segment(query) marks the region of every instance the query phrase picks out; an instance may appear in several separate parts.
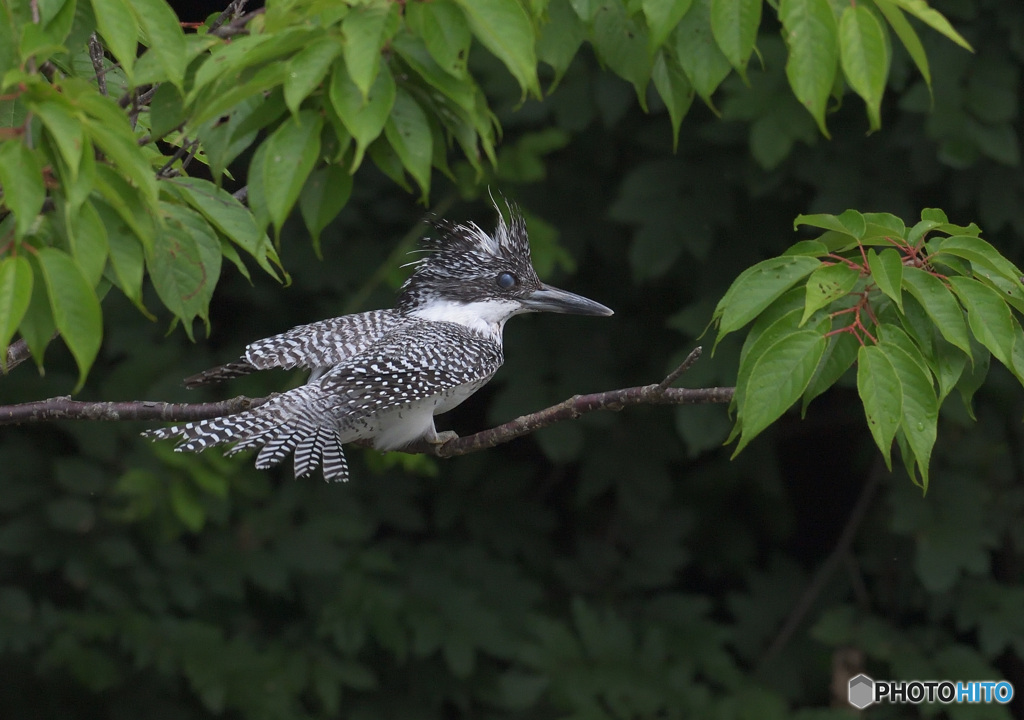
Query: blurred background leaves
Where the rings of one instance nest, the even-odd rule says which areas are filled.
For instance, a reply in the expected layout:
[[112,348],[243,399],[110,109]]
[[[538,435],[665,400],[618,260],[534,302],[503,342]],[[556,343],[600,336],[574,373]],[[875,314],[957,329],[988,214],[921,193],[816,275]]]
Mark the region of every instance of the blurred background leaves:
[[[1024,578],[1024,467],[1020,388],[1009,374],[995,368],[974,400],[975,424],[955,402],[943,409],[929,493],[924,497],[901,471],[885,476],[853,543],[771,663],[762,659],[813,576],[833,550],[878,458],[850,377],[810,405],[803,420],[786,415],[731,462],[720,446],[728,431],[724,408],[644,408],[593,416],[484,453],[448,460],[399,461],[353,452],[353,481],[342,487],[255,471],[245,458],[176,455],[136,437],[142,425],[71,423],[3,428],[0,438],[0,706],[13,717],[158,717],[320,718],[492,718],[850,717],[829,691],[848,649],[877,678],[1007,679],[1024,688],[1024,627],[1017,621]],[[1024,8],[999,0],[935,0],[976,55],[917,25],[929,62],[931,89],[910,55],[894,42],[879,131],[871,134],[863,103],[849,91],[829,104],[827,141],[787,87],[785,50],[775,13],[766,7],[747,79],[727,76],[712,98],[721,118],[699,101],[689,108],[673,154],[673,117],[682,107],[647,89],[643,113],[628,74],[641,55],[628,44],[568,51],[584,34],[575,19],[604,6],[555,2],[548,10],[567,42],[541,41],[539,85],[557,88],[542,100],[522,94],[532,83],[475,43],[466,63],[503,129],[493,172],[481,159],[485,183],[525,208],[543,278],[614,307],[615,318],[525,317],[506,328],[506,364],[492,383],[438,424],[465,434],[579,393],[658,381],[696,344],[719,297],[742,270],[794,243],[793,217],[852,208],[893,213],[912,223],[924,206],[943,207],[954,223],[979,222],[989,240],[1020,265],[1024,183],[1019,168],[1021,66],[1024,61]],[[226,262],[209,310],[210,334],[195,344],[142,316],[129,299],[113,292],[103,300],[104,340],[80,399],[201,400],[278,391],[303,379],[287,373],[254,376],[199,395],[180,389],[180,378],[234,357],[247,342],[316,319],[390,304],[400,279],[391,251],[422,228],[422,208],[372,163],[363,162],[341,214],[320,232],[319,259],[302,221],[292,216],[281,225],[280,261],[293,280],[287,287],[263,272],[248,279]],[[469,158],[454,152],[445,173],[431,175],[431,197],[449,218],[490,224],[493,210]],[[58,343],[47,351],[45,377],[24,366],[0,382],[2,404],[66,394],[80,374],[71,353]],[[734,384],[739,343],[728,338],[682,380],[694,386]],[[1018,699],[1012,706],[874,707],[875,716],[1020,717]],[[251,158],[218,160],[242,178]],[[162,305],[147,285],[136,299],[151,310]]]

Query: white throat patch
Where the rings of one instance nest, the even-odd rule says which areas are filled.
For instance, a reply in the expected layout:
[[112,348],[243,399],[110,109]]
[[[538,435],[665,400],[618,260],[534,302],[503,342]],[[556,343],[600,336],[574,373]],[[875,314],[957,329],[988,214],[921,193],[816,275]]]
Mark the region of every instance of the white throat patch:
[[463,303],[446,300],[432,300],[424,307],[414,310],[410,315],[427,321],[456,323],[477,333],[493,339],[501,345],[503,327],[508,318],[523,311],[520,304],[516,301],[500,299]]

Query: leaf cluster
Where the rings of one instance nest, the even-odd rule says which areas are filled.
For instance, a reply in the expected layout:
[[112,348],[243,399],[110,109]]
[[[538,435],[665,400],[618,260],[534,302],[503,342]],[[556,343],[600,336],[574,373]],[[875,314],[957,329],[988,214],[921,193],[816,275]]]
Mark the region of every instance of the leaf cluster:
[[[190,338],[195,318],[208,323],[208,306],[225,260],[248,278],[247,258],[275,277],[286,278],[266,229],[272,225],[276,236],[296,206],[315,242],[348,201],[353,179],[366,158],[400,186],[427,199],[435,172],[476,185],[496,163],[500,127],[469,61],[474,47],[486,48],[514,77],[523,98],[541,95],[538,71],[542,63],[553,69],[553,89],[587,40],[603,64],[633,85],[640,105],[647,108],[649,84],[668,110],[675,139],[695,93],[713,108],[712,93],[733,70],[744,77],[763,22],[761,0],[670,0],[521,3],[517,0],[437,0],[433,2],[276,2],[236,19],[216,14],[186,34],[164,0],[54,0],[42,3],[3,3],[0,27],[0,305],[5,311],[0,348],[20,333],[40,367],[53,333],[60,332],[78,362],[80,388],[101,344],[103,296],[115,287],[149,316],[144,299],[145,278]],[[874,128],[888,73],[888,36],[881,15],[903,41],[929,85],[928,61],[904,11],[966,46],[944,18],[921,0],[885,0],[842,8],[823,0],[785,0],[777,8],[788,45],[787,73],[795,95],[809,109],[825,133],[826,98],[842,94],[838,60],[851,87],[866,99]],[[246,152],[245,193],[236,195],[223,190]],[[463,165],[450,166],[449,157],[456,147]]]
[[[0,704],[11,716],[136,718],[143,706],[151,716],[267,718],[791,718],[817,720],[850,717],[830,688],[859,658],[874,677],[1004,678],[1023,688],[1022,563],[1021,396],[1016,378],[996,364],[972,400],[978,423],[968,423],[957,397],[943,404],[942,438],[932,451],[926,497],[902,476],[886,477],[857,395],[855,370],[808,407],[806,422],[777,421],[733,460],[720,446],[729,426],[721,407],[594,414],[474,456],[442,461],[351,452],[354,481],[342,488],[254,470],[245,460],[172,454],[137,437],[142,425],[63,422],[0,432]],[[939,3],[966,38],[985,38],[976,57],[925,31],[934,95],[908,55],[894,42],[883,131],[867,137],[861,102],[829,103],[827,144],[785,77],[787,51],[767,7],[747,81],[727,76],[713,98],[726,123],[694,103],[673,155],[669,113],[649,89],[647,115],[639,111],[635,90],[583,45],[549,97],[522,105],[522,90],[502,62],[473,41],[469,67],[504,129],[492,182],[531,213],[530,236],[554,283],[608,303],[618,314],[598,328],[584,319],[537,316],[513,319],[506,329],[506,364],[491,384],[437,424],[466,434],[580,393],[647,382],[679,364],[727,287],[746,268],[791,246],[793,216],[856,207],[911,218],[927,203],[978,221],[989,241],[1020,266],[1024,220],[1017,147],[1024,17],[1014,2]],[[210,312],[215,338],[197,345],[146,320],[118,291],[103,298],[106,334],[86,392],[98,398],[198,399],[180,388],[180,377],[232,358],[253,337],[342,312],[384,306],[400,279],[389,238],[412,237],[421,223],[408,195],[373,168],[372,156],[361,165],[347,209],[323,233],[324,262],[317,261],[301,221],[281,228],[280,258],[295,276],[285,292],[266,274],[223,273]],[[75,382],[75,359],[52,348],[45,379],[23,368],[0,386],[5,404],[62,394]],[[683,377],[687,386],[734,385],[742,332],[734,332]],[[861,487],[878,488],[847,552],[832,555]],[[238,381],[219,393],[267,394],[301,378],[271,373]],[[945,706],[950,717],[1010,718],[1016,706]],[[486,223],[490,209],[463,197],[447,214]],[[943,709],[922,705],[889,713],[928,718]],[[448,180],[435,172],[431,189],[453,198]],[[244,183],[247,151],[228,170]],[[146,289],[146,304],[155,312],[161,301]],[[865,262],[854,246],[842,255]]]
[[890,449],[896,439],[909,474],[927,489],[929,461],[936,438],[939,408],[953,390],[957,390],[972,417],[971,400],[986,375],[993,356],[1024,385],[1024,333],[1017,315],[1024,314],[1024,286],[1021,271],[983,238],[977,225],[956,226],[940,210],[923,210],[919,223],[909,227],[892,214],[847,211],[839,215],[799,216],[795,224],[825,231],[816,239],[800,241],[781,256],[757,263],[739,276],[715,308],[714,317],[720,339],[754,321],[741,350],[735,401],[737,453],[798,400],[806,405],[839,380],[856,362],[857,386],[871,434],[891,469]]

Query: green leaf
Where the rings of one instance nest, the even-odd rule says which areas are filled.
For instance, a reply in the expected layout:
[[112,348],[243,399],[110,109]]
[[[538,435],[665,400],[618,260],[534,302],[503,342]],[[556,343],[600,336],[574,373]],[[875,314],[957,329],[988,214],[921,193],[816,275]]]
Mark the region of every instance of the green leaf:
[[805,307],[800,325],[802,326],[813,313],[848,294],[854,287],[860,278],[860,272],[844,263],[837,263],[832,265],[822,265],[813,271],[807,281]]
[[691,7],[693,0],[643,0],[642,8],[649,30],[648,47],[650,54],[654,54],[662,46]]
[[356,141],[356,150],[349,173],[354,173],[361,163],[366,149],[383,131],[395,102],[397,91],[394,80],[387,66],[383,66],[376,79],[365,102],[358,89],[341,66],[337,63],[333,72],[329,95],[332,105],[340,120]]
[[[17,35],[18,27],[17,23],[5,17],[3,22],[0,22],[0,75],[10,69],[18,66],[17,47]],[[13,104],[13,100],[0,100],[0,127],[12,127],[13,125],[6,124],[9,116],[5,110],[10,110]]]
[[103,333],[101,308],[95,292],[71,257],[57,248],[47,247],[39,250],[37,255],[45,282],[55,325],[75,359],[79,369],[79,380],[75,388],[76,393],[83,386],[89,370],[100,348]]
[[1013,369],[1012,356],[1015,332],[1015,325],[1010,308],[999,293],[980,282],[971,278],[961,277],[949,277],[948,281],[966,309],[968,316],[968,323],[975,337],[1002,363],[1009,369]]
[[[935,351],[935,342],[938,332],[934,323],[929,317],[926,311],[914,295],[908,294],[904,299],[904,309],[901,316],[891,305],[888,309],[883,304],[881,308],[879,332],[885,337],[892,333],[897,333],[911,337],[924,355],[930,357]],[[938,339],[942,340],[941,335]]]
[[[405,18],[409,26],[424,42],[430,54],[441,68],[453,77],[462,80],[467,79],[467,63],[472,36],[466,16],[452,0],[433,0],[429,2],[421,2],[407,3],[405,7]],[[554,12],[553,8],[548,12]]]
[[825,114],[834,83],[838,62],[837,28],[835,18],[828,0],[780,0],[779,15],[789,49],[789,55],[786,66],[787,77],[796,97],[811,114],[825,138],[830,137],[825,121]]
[[[254,70],[258,68],[257,75],[271,68],[288,69],[285,60],[304,47],[322,31],[306,27],[292,27],[272,34],[264,33],[233,38],[231,42],[216,46],[196,71],[192,87],[186,96],[186,105],[199,107],[204,104],[197,101],[198,96],[213,87],[219,96],[224,89],[237,86]],[[215,117],[223,111],[219,111],[207,117]],[[195,120],[195,124],[200,124],[205,120]]]
[[139,25],[147,37],[143,40],[148,43],[151,52],[155,54],[169,81],[176,87],[181,88],[186,65],[189,60],[185,39],[177,16],[168,4],[163,0],[131,0],[131,6]]
[[883,341],[878,347],[887,357],[899,378],[902,391],[902,414],[901,431],[905,436],[921,474],[921,486],[927,490],[929,478],[928,471],[931,452],[937,437],[938,401],[931,377],[925,369],[926,365],[922,357],[912,357],[904,348]]
[[205,217],[236,245],[244,250],[255,259],[261,268],[274,277],[280,277],[271,263],[279,264],[278,256],[268,237],[257,225],[252,214],[233,195],[209,182],[200,178],[180,177],[169,181],[181,189],[185,200]]
[[29,306],[32,294],[33,274],[29,261],[21,256],[0,259],[0,367],[6,372],[7,347],[18,328]]
[[822,265],[817,258],[802,256],[782,256],[763,261],[749,268],[739,275],[716,306],[714,317],[719,320],[719,340],[727,334],[739,329],[753,319],[797,282]]
[[292,113],[296,114],[302,101],[321,83],[334,60],[342,50],[342,45],[336,37],[326,36],[314,41],[288,61],[288,79],[284,85],[284,97],[286,105]]
[[540,91],[536,72],[535,37],[532,22],[521,4],[516,0],[456,0],[468,19],[474,34],[508,69],[518,82],[524,96],[529,93],[539,95]]
[[904,267],[903,288],[916,298],[932,320],[944,338],[970,356],[971,346],[961,307],[949,289],[937,278],[925,271],[915,267]]
[[95,288],[99,283],[106,265],[109,252],[106,228],[93,203],[85,203],[77,213],[66,213],[66,229],[71,248],[71,253],[90,286]]
[[628,16],[623,6],[616,2],[610,2],[601,7],[594,19],[592,41],[597,52],[602,61],[617,74],[631,83],[634,87],[641,107],[646,111],[646,90],[651,74],[651,59],[647,45],[647,32],[645,27],[635,19]]
[[265,185],[263,181],[267,152],[267,143],[263,142],[258,145],[252,155],[250,162],[247,176],[249,180],[247,202],[257,226],[261,231],[265,230],[270,223],[270,218],[265,190]]
[[46,194],[39,157],[18,139],[0,142],[0,190],[2,190],[2,203],[15,215],[17,236],[22,236],[29,232],[42,209]]
[[[260,129],[267,127],[273,123],[286,112],[282,90],[278,89],[266,97],[253,97],[238,104],[225,121],[222,117],[197,129],[196,136],[200,142],[209,165],[211,175],[218,184],[224,175],[229,164],[254,143]],[[161,90],[166,87],[174,90],[172,86],[166,84],[161,86]]]
[[[152,138],[162,138],[179,126],[185,120],[185,115],[182,95],[178,88],[169,83],[164,83],[158,87],[150,102],[150,134]],[[209,146],[204,144],[204,151],[209,153]]]
[[[987,378],[991,362],[991,353],[977,342],[972,341],[972,355],[973,361],[960,378],[956,385],[967,413],[972,419],[976,420],[972,405],[973,396]],[[1016,344],[1020,339],[1015,337],[1015,356],[1018,352]],[[1019,349],[1024,350],[1024,345]]]
[[925,0],[891,0],[893,3],[962,47],[973,52],[971,45],[957,32],[943,15],[931,8]]
[[900,348],[919,365],[921,370],[927,374],[934,375],[931,369],[932,354],[934,350],[933,342],[929,342],[927,345],[921,344],[917,336],[913,338],[899,325],[883,323],[878,328],[878,340],[883,345],[892,345]]
[[861,345],[855,336],[848,332],[835,333],[828,339],[829,343],[818,366],[813,377],[804,393],[802,401],[802,409],[805,413],[811,401],[833,386],[846,372],[854,363]]
[[31,111],[38,116],[51,139],[67,165],[73,179],[77,177],[85,143],[84,134],[80,119],[67,102],[61,98],[56,100],[35,101],[30,104]]
[[142,203],[137,190],[126,180],[112,168],[104,164],[99,164],[97,168],[97,175],[95,185],[102,199],[115,209],[124,221],[132,230],[144,245],[150,243],[154,230],[153,218],[148,214],[147,209]]
[[711,98],[718,86],[728,75],[732,67],[727,57],[722,53],[714,39],[711,26],[711,0],[694,0],[694,5],[677,26],[675,38],[675,49],[681,65],[697,93],[708,106],[717,113]]
[[536,48],[539,60],[549,64],[554,70],[554,76],[549,92],[559,83],[575,56],[587,34],[587,28],[572,8],[567,0],[553,0],[548,7],[548,22],[542,25]]
[[271,64],[262,68],[249,79],[239,84],[235,83],[225,87],[222,83],[215,86],[202,95],[194,103],[194,115],[189,121],[189,127],[200,126],[207,122],[235,109],[240,103],[253,98],[263,99],[264,94],[287,82],[288,76],[288,67],[285,62]]
[[903,394],[899,376],[885,352],[879,346],[861,346],[857,356],[858,369],[857,374],[857,388],[864,407],[867,422],[873,438],[883,455],[887,467],[891,471],[891,450],[896,432],[902,420]]
[[330,221],[335,218],[348,201],[353,186],[352,177],[345,169],[335,165],[328,165],[311,173],[303,189],[299,199],[300,209],[307,228],[311,234],[315,247],[319,247],[320,234]]
[[307,178],[318,160],[320,151],[320,135],[323,122],[323,116],[311,110],[305,110],[282,123],[268,139],[262,180],[270,218],[279,232],[296,201]]
[[45,350],[53,337],[56,329],[50,304],[47,294],[46,284],[42,277],[42,271],[37,261],[35,265],[34,279],[32,283],[30,302],[19,327],[19,333],[26,342],[40,374],[44,372],[43,363]]
[[420,187],[424,201],[429,193],[433,145],[433,141],[427,116],[420,106],[404,88],[398,88],[393,108],[385,126],[385,132],[387,139],[404,166]]
[[[436,62],[421,39],[409,33],[403,33],[395,36],[392,47],[427,84],[439,91],[458,106],[458,111],[464,115],[475,114],[477,105],[477,88],[472,80],[457,80],[447,73]],[[412,91],[414,86],[406,85],[406,89]]]
[[83,123],[86,130],[96,144],[116,165],[117,169],[127,177],[139,189],[135,193],[147,200],[154,200],[157,194],[155,174],[136,143],[133,134],[126,122],[120,127],[112,127],[101,120],[88,119]]
[[412,194],[413,188],[408,182],[402,162],[389,142],[384,138],[380,138],[369,146],[368,151],[378,169],[393,181],[408,192]]
[[97,201],[94,206],[104,225],[107,235],[110,257],[110,264],[113,270],[112,281],[147,317],[151,317],[142,304],[142,283],[145,265],[143,247],[135,234],[116,211],[101,201]]
[[854,240],[862,238],[866,230],[866,222],[861,214],[852,210],[846,210],[839,216],[827,214],[798,215],[794,221],[794,230],[803,225],[823,229],[849,236]]
[[761,18],[762,0],[711,0],[711,27],[716,43],[730,63],[745,80],[746,68],[754,47]]
[[387,38],[385,32],[391,10],[398,7],[390,3],[380,2],[373,2],[354,7],[345,17],[342,23],[342,30],[344,34],[343,54],[348,73],[365,100],[380,68],[380,58],[383,45]]
[[161,203],[162,207],[167,216],[164,226],[157,234],[151,251],[145,256],[150,277],[160,299],[175,316],[181,319],[186,334],[193,340],[192,321],[197,316],[208,321],[208,305],[220,273],[222,256],[219,242],[204,219],[189,209],[169,203]]
[[992,245],[978,237],[959,235],[929,242],[929,248],[933,250],[933,258],[942,262],[942,255],[947,254],[962,258],[971,262],[975,275],[982,274],[978,271],[990,270],[998,274],[1010,282],[1020,290],[1024,290],[1024,285],[1021,281],[1022,273],[1014,264],[1007,259]]
[[745,398],[738,412],[737,421],[742,427],[741,437],[735,452],[739,453],[745,446],[780,416],[800,398],[810,381],[826,346],[826,339],[818,329],[807,329],[786,335],[767,348],[761,356],[754,362],[745,391]]
[[881,128],[880,107],[888,76],[890,60],[887,40],[884,28],[871,10],[866,5],[849,5],[843,10],[839,24],[840,58],[844,73],[851,87],[866,102],[871,131]]
[[916,31],[906,18],[898,6],[894,5],[891,0],[875,0],[875,4],[882,13],[898,37],[922,75],[930,94],[932,90],[930,70],[927,54]]
[[783,254],[787,256],[802,255],[817,257],[823,257],[828,255],[829,251],[825,244],[817,240],[802,240],[789,247]]
[[137,56],[138,30],[136,20],[128,0],[90,0],[95,15],[97,26],[106,46],[118,61],[129,79],[133,77],[133,67]]
[[661,49],[656,55],[651,76],[655,87],[669,112],[673,133],[673,152],[677,151],[679,132],[682,121],[691,106],[695,93],[689,80],[674,56]]
[[895,302],[900,311],[903,312],[902,286],[903,280],[903,267],[901,255],[895,248],[887,248],[878,253],[873,249],[868,249],[867,253],[868,263],[872,279],[879,289],[883,293]]
[[748,332],[741,348],[739,359],[740,376],[737,381],[737,395],[741,395],[742,387],[746,381],[743,377],[744,369],[749,367],[753,361],[747,362],[749,357],[757,358],[769,346],[784,335],[791,334],[798,330],[804,304],[804,290],[800,288],[793,288],[780,297],[761,313],[760,313]]
[[936,338],[933,360],[933,371],[938,381],[939,387],[938,397],[940,405],[959,382],[967,365],[968,358],[962,351],[943,339]]

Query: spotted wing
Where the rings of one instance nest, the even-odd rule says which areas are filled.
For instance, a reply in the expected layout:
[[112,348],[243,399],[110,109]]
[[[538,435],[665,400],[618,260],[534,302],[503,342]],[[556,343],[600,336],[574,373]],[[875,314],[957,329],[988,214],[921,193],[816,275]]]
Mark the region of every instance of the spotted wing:
[[456,388],[476,385],[489,379],[504,362],[501,345],[454,323],[432,322],[411,325],[388,334],[379,342],[348,362],[331,369],[320,379],[319,384],[328,394],[345,398],[344,412],[336,416],[341,427],[350,422],[397,407],[416,402]]
[[277,368],[287,369],[298,368],[321,369],[336,365],[358,354],[377,341],[386,333],[406,320],[395,310],[377,310],[334,318],[295,327],[283,333],[251,343],[238,361],[209,369],[185,379],[184,383],[187,388],[194,388],[250,374],[258,370]]

